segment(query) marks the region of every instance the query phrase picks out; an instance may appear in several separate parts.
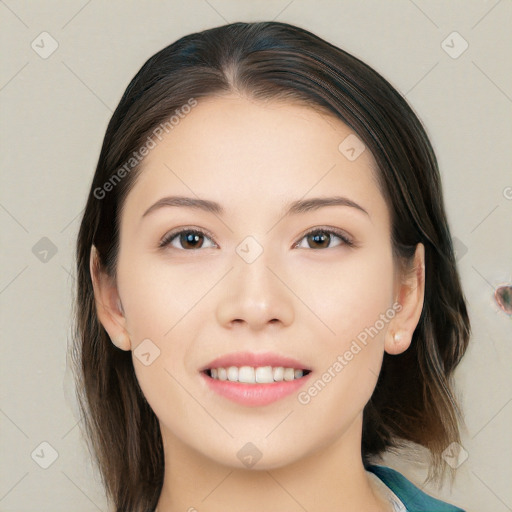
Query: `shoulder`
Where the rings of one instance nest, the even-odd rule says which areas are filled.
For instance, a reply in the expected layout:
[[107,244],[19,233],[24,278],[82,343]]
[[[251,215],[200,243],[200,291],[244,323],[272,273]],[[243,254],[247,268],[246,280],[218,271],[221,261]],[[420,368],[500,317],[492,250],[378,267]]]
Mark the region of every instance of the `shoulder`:
[[385,466],[375,465],[368,465],[365,469],[373,473],[388,486],[391,490],[404,504],[408,512],[466,512],[460,508],[439,500],[428,495],[422,491],[400,473],[397,471]]

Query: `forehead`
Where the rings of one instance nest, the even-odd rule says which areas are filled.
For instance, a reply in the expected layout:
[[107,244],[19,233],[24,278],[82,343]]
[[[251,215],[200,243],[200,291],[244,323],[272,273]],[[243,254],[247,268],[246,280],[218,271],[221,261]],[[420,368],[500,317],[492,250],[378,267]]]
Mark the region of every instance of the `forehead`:
[[140,176],[126,201],[125,210],[132,210],[137,205],[141,209],[169,193],[200,197],[210,199],[232,208],[234,215],[236,206],[256,206],[261,209],[264,205],[282,204],[302,197],[341,194],[357,202],[364,203],[378,215],[385,206],[376,182],[376,165],[373,157],[348,126],[335,117],[304,105],[279,101],[264,102],[234,95],[203,98],[165,135],[148,154],[142,164]]

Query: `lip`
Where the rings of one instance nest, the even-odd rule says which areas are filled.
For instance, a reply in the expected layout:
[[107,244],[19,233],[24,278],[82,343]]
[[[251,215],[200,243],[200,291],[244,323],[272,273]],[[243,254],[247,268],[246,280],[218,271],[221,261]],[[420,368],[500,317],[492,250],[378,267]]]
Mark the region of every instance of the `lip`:
[[201,373],[208,369],[217,368],[227,368],[231,366],[239,367],[243,366],[262,367],[266,366],[290,368],[308,370],[311,372],[311,368],[296,359],[269,352],[262,353],[244,352],[239,352],[224,355],[213,360],[199,370]]
[[[312,369],[307,365],[297,359],[270,352],[259,353],[247,352],[239,352],[224,355],[213,360],[199,370],[201,377],[210,390],[236,403],[250,407],[264,406],[277,401],[297,391],[308,381],[312,374]],[[308,374],[299,379],[264,384],[256,383],[244,383],[229,381],[222,381],[211,377],[204,371],[213,368],[227,368],[231,366],[241,367],[245,366],[260,367],[269,366],[309,370]]]
[[234,402],[245,406],[252,407],[264,406],[277,401],[297,391],[308,381],[312,374],[311,372],[299,379],[295,379],[292,381],[284,381],[265,384],[256,384],[227,381],[223,381],[212,378],[205,373],[201,371],[200,376],[205,382],[209,389],[222,396]]

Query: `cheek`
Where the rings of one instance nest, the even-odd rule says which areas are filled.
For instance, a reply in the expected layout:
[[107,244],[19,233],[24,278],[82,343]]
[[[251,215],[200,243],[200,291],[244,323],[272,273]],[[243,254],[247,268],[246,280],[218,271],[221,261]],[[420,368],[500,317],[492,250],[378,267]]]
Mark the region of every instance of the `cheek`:
[[373,392],[381,366],[384,348],[384,339],[390,320],[395,316],[392,309],[393,277],[393,265],[391,251],[383,244],[381,249],[356,251],[338,258],[330,265],[319,265],[315,275],[301,281],[300,292],[304,301],[316,314],[322,322],[315,318],[311,320],[318,323],[318,339],[319,383],[313,391],[315,414],[326,416],[325,421],[334,413],[333,405],[343,403],[349,417],[363,408]]
[[[204,309],[206,302],[201,300],[214,285],[218,277],[208,270],[201,272],[198,266],[185,268],[185,265],[174,265],[165,261],[154,262],[149,258],[131,258],[129,265],[118,264],[119,292],[122,299],[126,320],[126,326],[132,342],[134,367],[141,389],[155,412],[166,414],[169,402],[186,409],[187,397],[178,383],[183,381],[185,376],[196,371],[194,353],[194,341],[200,337],[201,322],[197,318],[206,318],[207,313]],[[138,356],[144,346],[140,343],[144,343],[158,356],[147,367]]]
[[[323,337],[333,348],[340,349],[362,332],[374,325],[392,305],[393,281],[393,268],[390,250],[355,250],[340,256],[328,264],[316,265],[314,274],[305,268],[297,274],[303,276],[298,283],[298,294],[325,325],[319,324],[319,332],[323,332]],[[385,325],[378,321],[379,331],[385,332]]]
[[[184,363],[190,359],[190,353],[193,348],[193,341],[198,335],[197,329],[200,324],[193,319],[200,309],[198,302],[213,284],[211,276],[203,280],[180,267],[160,263],[156,264],[148,259],[137,264],[132,260],[129,266],[119,266],[119,292],[122,299],[127,323],[126,325],[132,341],[134,369],[141,389],[146,399],[157,416],[166,424],[173,425],[173,430],[179,431],[182,426],[193,423],[192,418],[188,422],[188,416],[192,413],[190,407],[190,397],[182,387],[187,377]],[[138,356],[143,351],[136,349],[141,342],[148,344],[146,340],[150,340],[151,363],[146,365],[144,359]],[[172,411],[180,411],[179,418]],[[152,352],[158,355],[153,359]],[[186,436],[186,429],[181,433]]]
[[119,293],[122,299],[127,322],[127,329],[134,338],[134,342],[146,338],[153,338],[163,341],[171,337],[174,329],[186,317],[214,283],[212,274],[206,272],[204,276],[198,275],[197,268],[195,272],[180,266],[170,264],[153,262],[148,259],[146,262],[135,263],[125,267],[119,266]]

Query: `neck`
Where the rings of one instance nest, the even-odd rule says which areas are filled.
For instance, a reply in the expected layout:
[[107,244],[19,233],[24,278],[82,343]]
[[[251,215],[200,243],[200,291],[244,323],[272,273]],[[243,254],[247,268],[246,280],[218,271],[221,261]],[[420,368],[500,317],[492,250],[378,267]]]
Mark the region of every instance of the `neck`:
[[225,512],[242,510],[249,512],[295,510],[300,511],[331,512],[335,510],[339,512],[386,512],[393,510],[366,472],[361,459],[361,419],[359,417],[343,435],[312,453],[283,466],[267,469],[243,469],[220,464],[184,444],[162,426],[165,461],[164,482],[156,512]]

